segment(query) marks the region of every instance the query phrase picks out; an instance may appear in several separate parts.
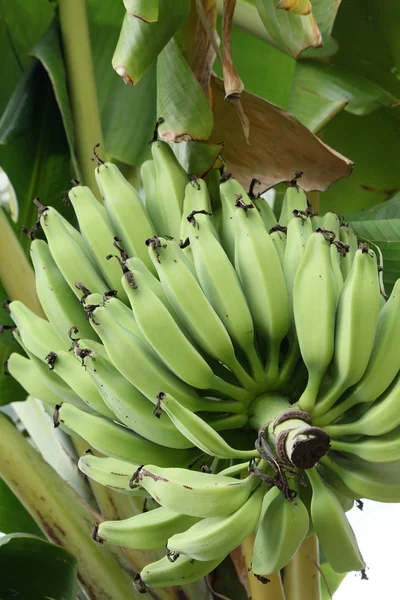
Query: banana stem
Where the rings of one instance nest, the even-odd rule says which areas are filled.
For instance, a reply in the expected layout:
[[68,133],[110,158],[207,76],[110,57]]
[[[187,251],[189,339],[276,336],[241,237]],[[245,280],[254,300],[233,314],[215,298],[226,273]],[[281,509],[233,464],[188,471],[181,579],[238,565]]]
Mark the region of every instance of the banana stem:
[[79,579],[85,589],[91,590],[92,597],[105,597],[132,600],[132,586],[131,577],[121,569],[120,565],[106,549],[94,544],[90,535],[94,519],[91,509],[53,469],[42,459],[40,455],[18,431],[7,417],[0,413],[0,475],[25,507],[49,539],[74,554],[78,562]]
[[[266,578],[270,581],[267,583],[263,583],[255,577],[251,569],[251,565],[252,561],[254,544],[254,534],[250,534],[241,545],[242,552],[245,560],[250,596],[251,600],[286,600],[281,578],[280,573],[271,574]],[[314,600],[308,598],[308,596],[304,596],[303,600]]]
[[283,584],[286,597],[286,600],[320,600],[321,596],[319,562],[318,541],[316,535],[309,537],[305,540],[296,554],[285,568],[283,576]]
[[94,146],[99,143],[104,151],[104,147],[92,57],[86,7],[86,0],[59,0],[59,11],[61,30],[67,69],[67,77],[71,99],[78,158],[83,176],[83,183],[91,188],[94,192],[97,188],[94,171],[94,165],[91,159]]
[[39,316],[44,317],[43,311],[36,293],[35,278],[33,270],[29,261],[24,253],[23,249],[9,222],[3,210],[0,207],[0,279],[10,299],[15,300],[19,300]]

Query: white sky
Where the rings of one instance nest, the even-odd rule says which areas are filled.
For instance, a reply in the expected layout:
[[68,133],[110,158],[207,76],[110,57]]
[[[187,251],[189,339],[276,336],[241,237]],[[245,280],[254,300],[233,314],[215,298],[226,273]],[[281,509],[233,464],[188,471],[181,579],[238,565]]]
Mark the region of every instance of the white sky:
[[378,503],[370,501],[364,501],[364,507],[363,512],[354,507],[347,515],[354,530],[363,556],[367,566],[368,581],[363,581],[359,574],[352,573],[348,574],[334,596],[334,600],[400,600],[400,593],[399,578],[400,574],[399,553],[400,525],[400,505]]

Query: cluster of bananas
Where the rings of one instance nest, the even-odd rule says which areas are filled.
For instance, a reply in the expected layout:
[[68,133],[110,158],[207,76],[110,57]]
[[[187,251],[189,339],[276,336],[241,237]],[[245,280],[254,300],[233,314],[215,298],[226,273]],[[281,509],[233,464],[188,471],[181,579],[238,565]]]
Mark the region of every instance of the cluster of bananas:
[[82,437],[103,456],[87,453],[79,460],[80,469],[91,479],[122,493],[154,498],[159,507],[126,520],[96,524],[93,534],[95,541],[139,549],[167,548],[167,556],[146,566],[134,581],[138,590],[193,582],[211,571],[252,532],[256,532],[251,570],[262,579],[286,566],[307,536],[316,533],[327,560],[336,572],[364,571],[365,565],[345,513],[359,497],[386,502],[400,502],[400,297],[398,283],[387,301],[381,292],[379,268],[375,253],[331,212],[322,217],[313,214],[295,178],[286,191],[279,223],[265,200],[246,190],[228,173],[213,170],[205,180],[187,176],[167,143],[156,141],[152,145],[152,159],[141,166],[145,203],[114,165],[97,159],[96,176],[104,204],[99,203],[89,189],[76,182],[68,195],[79,223],[80,233],[53,208],[36,202],[39,214],[36,229],[42,229],[47,240],[33,239],[31,249],[38,295],[48,320],[37,317],[18,300],[6,305],[16,325],[14,335],[28,357],[12,353],[7,368],[28,393],[42,400],[54,413],[54,424]]

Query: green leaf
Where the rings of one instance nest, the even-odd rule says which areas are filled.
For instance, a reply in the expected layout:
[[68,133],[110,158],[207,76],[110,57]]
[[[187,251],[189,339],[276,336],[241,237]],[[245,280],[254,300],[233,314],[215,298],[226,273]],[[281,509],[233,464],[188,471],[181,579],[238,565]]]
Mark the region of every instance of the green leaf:
[[49,76],[60,112],[69,146],[69,149],[75,173],[78,179],[81,178],[79,167],[75,151],[74,128],[67,87],[66,73],[61,50],[60,39],[60,34],[58,24],[55,19],[48,30],[41,39],[30,52],[30,55],[38,59],[42,64]]
[[[45,204],[52,204],[64,212],[62,205],[62,198],[69,187],[73,172],[71,168],[69,150],[62,121],[48,76],[38,61],[31,59],[30,67],[18,84],[0,121],[0,162],[12,183],[16,193],[19,205],[18,230],[24,225],[31,229],[36,219],[36,209],[31,200],[36,196],[40,196]],[[30,240],[24,235],[21,241],[26,250]]]
[[355,167],[351,176],[338,182],[321,195],[320,213],[330,210],[343,214],[350,214],[354,212],[367,209],[374,205],[389,199],[400,189],[400,172],[398,164],[398,156],[400,156],[400,131],[391,109],[381,109],[361,118],[357,116],[344,112],[337,116],[321,133],[323,141],[354,161]]
[[307,48],[320,46],[322,41],[320,32],[312,13],[306,16],[302,16],[277,9],[275,0],[256,0],[257,9],[265,27],[277,45],[284,50],[290,55],[296,58]]
[[386,219],[366,221],[351,221],[351,224],[359,237],[368,242],[371,242],[379,247],[383,256],[383,276],[386,293],[389,295],[395,283],[400,276],[400,218],[395,219]]
[[157,66],[157,114],[164,119],[158,130],[160,137],[166,141],[173,142],[196,140],[208,140],[211,134],[213,125],[213,114],[205,94],[186,61],[176,41],[172,38],[158,57]]
[[[263,40],[234,24],[232,32],[231,48],[233,61],[246,90],[269,101],[283,108],[288,109],[289,98],[294,74],[296,69],[296,62],[293,58],[267,43]],[[222,69],[218,60],[215,64],[215,72],[222,78]],[[221,19],[218,19],[218,30],[221,31]]]
[[113,67],[126,83],[132,85],[137,83],[155,59],[183,22],[189,11],[190,5],[188,0],[161,0],[158,21],[149,24],[127,12],[124,18],[117,46],[112,61]]
[[[343,109],[355,115],[366,115],[384,106],[390,106],[397,102],[397,98],[373,82],[362,77],[349,70],[333,65],[317,65],[311,61],[306,61],[298,64],[295,71],[290,99],[289,109],[301,122],[314,131],[318,131],[323,125]],[[320,118],[324,111],[328,117]]]
[[148,143],[151,138],[156,118],[156,71],[155,64],[150,66],[137,85],[133,87],[126,86],[110,65],[118,38],[122,20],[124,15],[124,6],[120,0],[104,0],[100,3],[96,0],[88,0],[87,5],[96,83],[107,159],[115,159],[127,164],[136,166],[148,158],[149,148]]
[[389,200],[365,210],[345,216],[345,221],[366,221],[386,219],[400,219],[400,193],[397,193],[394,197]]
[[7,534],[17,532],[21,532],[41,537],[43,537],[43,534],[35,522],[22,504],[2,479],[0,477],[0,532]]
[[14,534],[0,538],[0,558],[2,567],[0,577],[1,600],[14,600],[18,598],[29,598],[29,600],[75,600],[77,592],[77,561],[71,554],[64,549],[32,536],[20,534]]
[[54,17],[56,7],[52,3],[39,0],[11,0],[0,0],[0,53],[1,59],[0,74],[1,78],[0,97],[0,115],[6,107],[10,96],[18,82],[23,72],[28,66],[30,62],[28,54],[47,29]]
[[145,21],[149,22],[153,22],[158,20],[159,12],[159,0],[124,0],[124,5],[127,11],[133,15],[138,17]]

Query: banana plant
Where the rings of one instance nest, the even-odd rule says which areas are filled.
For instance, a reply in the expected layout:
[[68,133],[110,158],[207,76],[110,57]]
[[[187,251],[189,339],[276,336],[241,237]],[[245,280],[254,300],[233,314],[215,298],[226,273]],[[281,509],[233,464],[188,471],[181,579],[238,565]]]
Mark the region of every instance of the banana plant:
[[[400,61],[393,24],[397,11],[391,2],[258,0],[64,0],[49,3],[0,0],[3,54],[0,101],[0,293],[4,307],[1,330],[0,425],[0,524],[4,598],[27,594],[21,569],[32,573],[31,597],[129,599],[146,590],[155,599],[228,597],[234,599],[318,600],[333,594],[346,570],[365,571],[365,565],[345,513],[359,497],[399,502],[397,432],[398,336],[387,334],[397,328],[400,243],[399,173],[395,159],[400,143],[396,125],[400,88]],[[262,192],[273,189],[271,207],[254,186]],[[328,282],[321,285],[316,276],[316,263]],[[339,421],[351,409],[352,423]],[[361,411],[378,397],[373,410]]]

